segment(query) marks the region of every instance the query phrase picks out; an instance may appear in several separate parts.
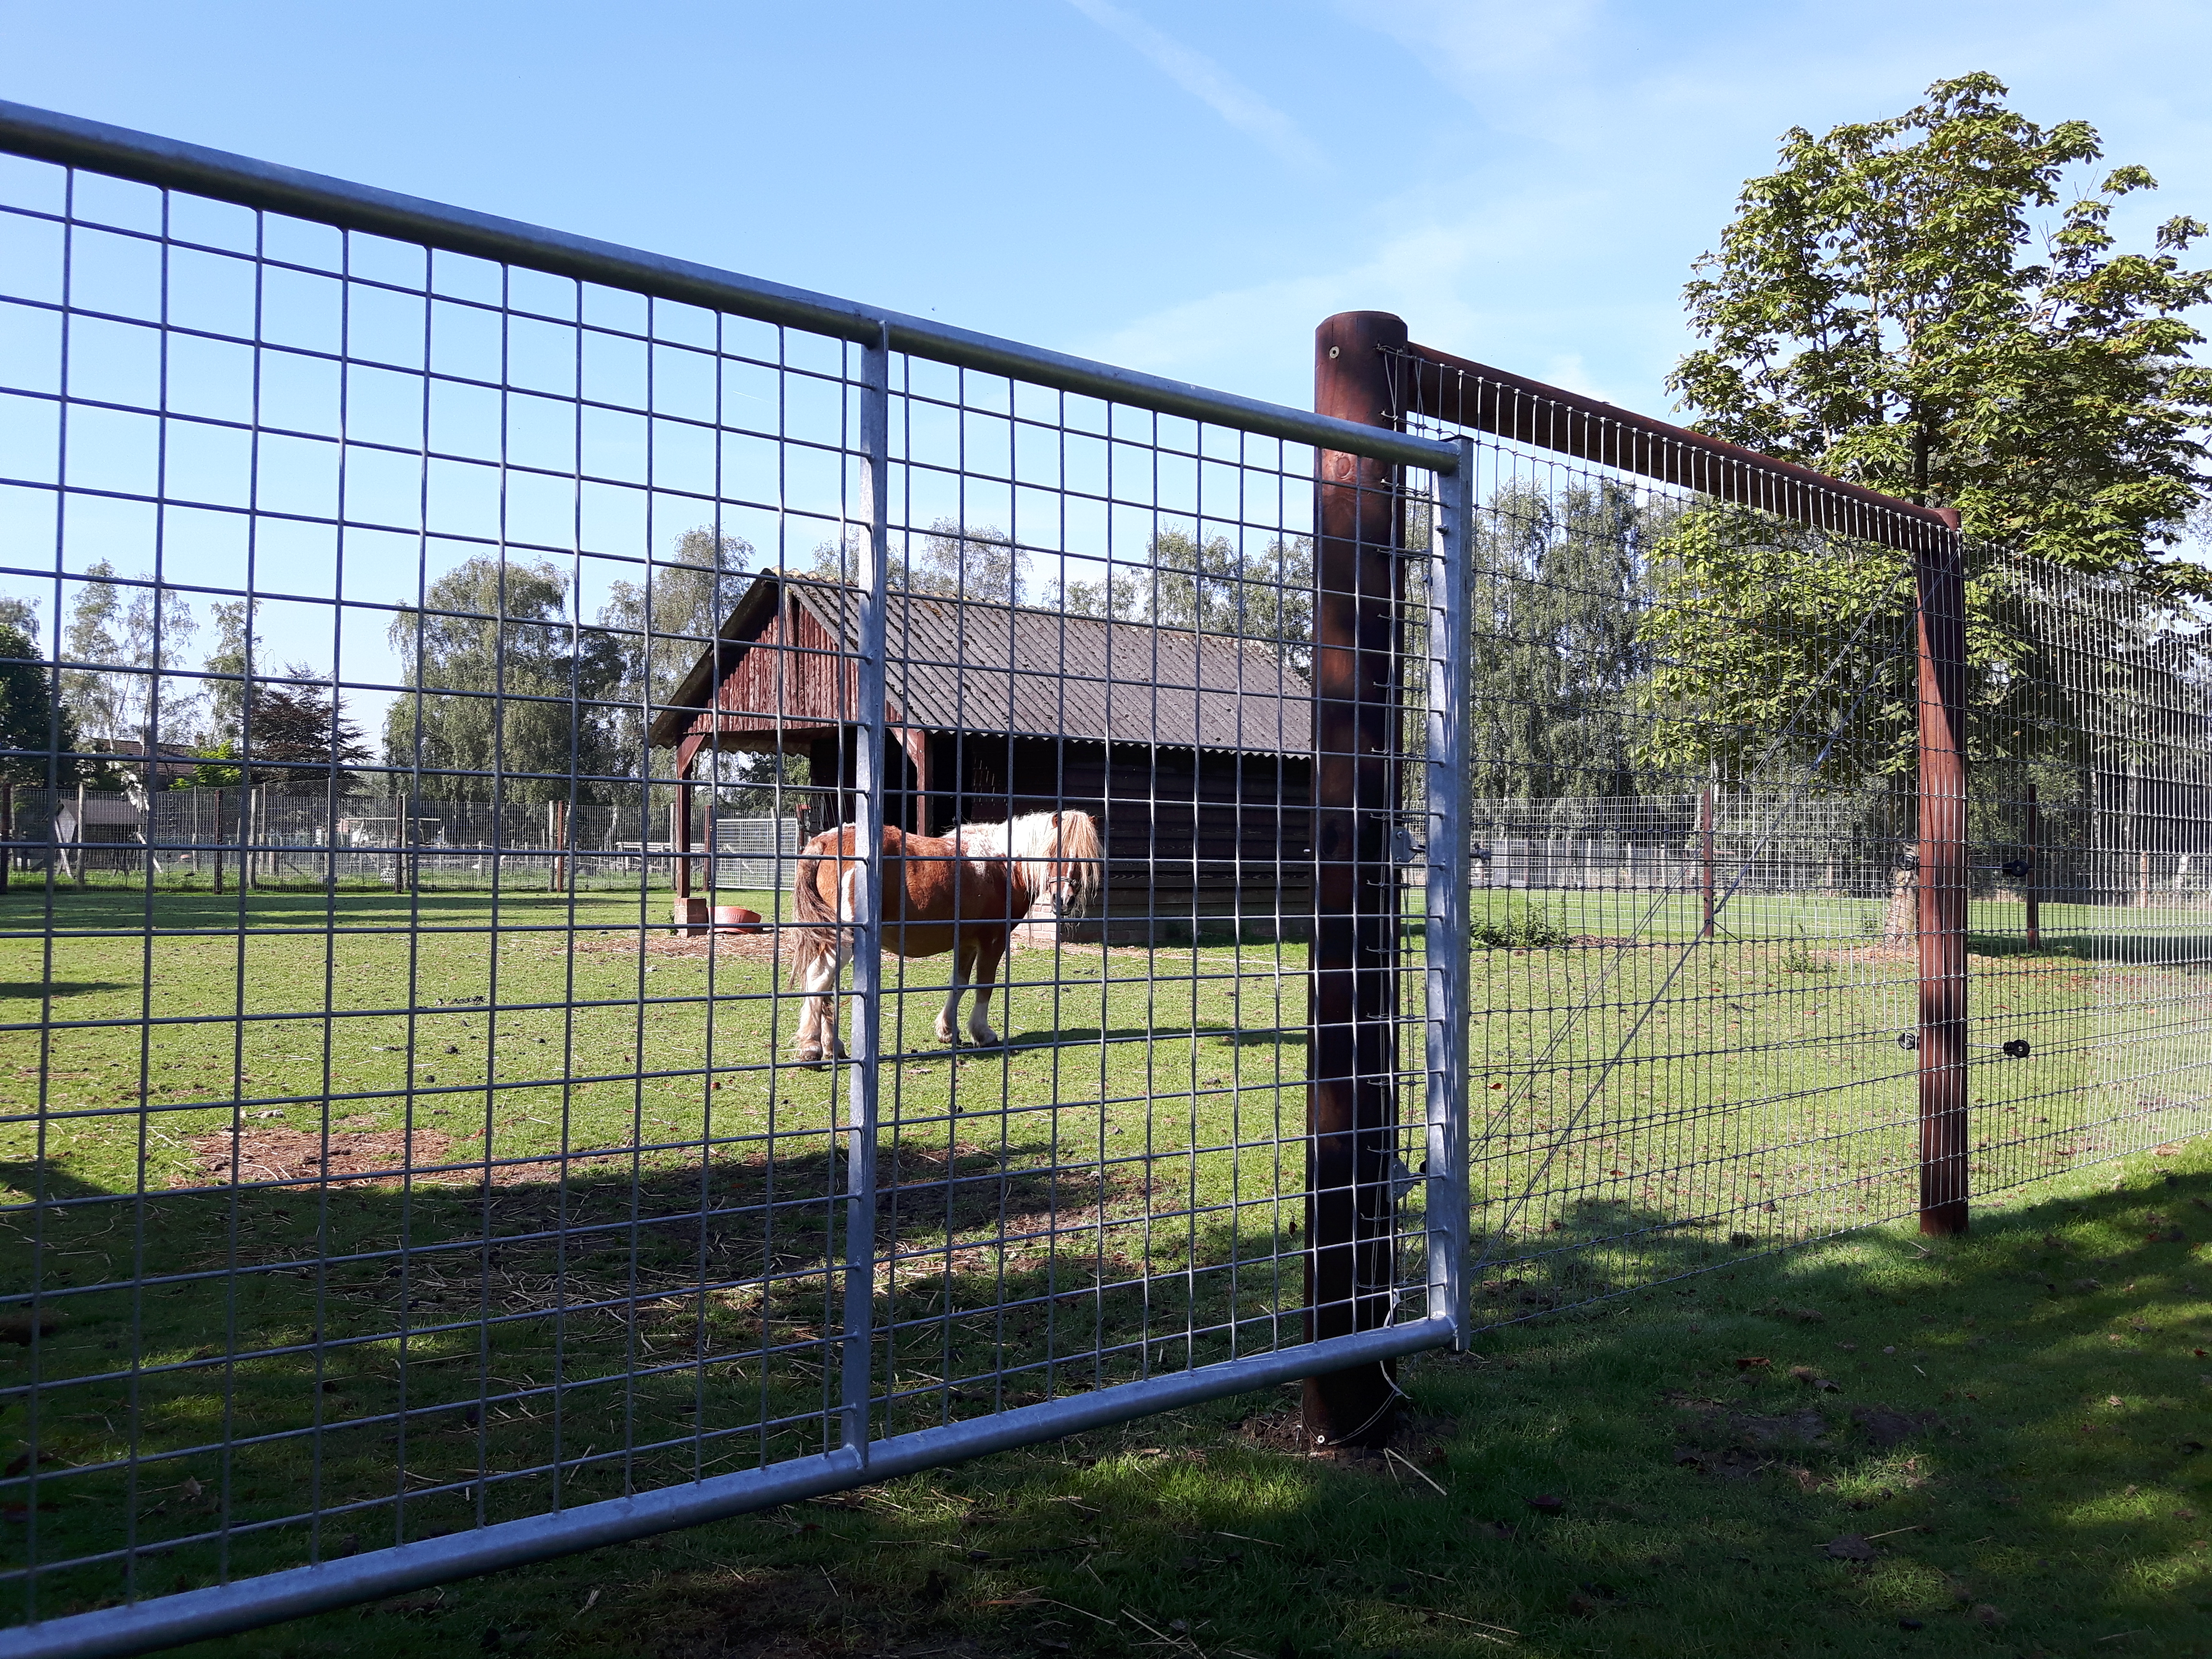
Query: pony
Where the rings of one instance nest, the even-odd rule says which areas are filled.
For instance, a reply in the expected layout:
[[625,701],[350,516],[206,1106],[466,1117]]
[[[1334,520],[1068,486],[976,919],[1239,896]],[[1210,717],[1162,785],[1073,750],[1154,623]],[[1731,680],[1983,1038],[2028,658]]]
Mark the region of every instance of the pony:
[[[966,823],[943,838],[911,834],[890,825],[884,830],[879,865],[883,949],[904,957],[922,957],[953,951],[953,973],[934,1030],[939,1040],[957,1046],[956,1024],[963,991],[975,989],[967,1030],[975,1046],[997,1047],[1003,1040],[989,1025],[988,1003],[1012,931],[1041,900],[1053,915],[1074,914],[1089,905],[1103,879],[1100,838],[1095,821],[1084,811],[1039,812],[998,823]],[[791,983],[806,993],[797,1038],[797,1060],[808,1065],[846,1056],[838,1032],[836,982],[851,953],[855,892],[859,878],[857,826],[847,824],[811,837],[799,854],[793,896],[799,929]]]

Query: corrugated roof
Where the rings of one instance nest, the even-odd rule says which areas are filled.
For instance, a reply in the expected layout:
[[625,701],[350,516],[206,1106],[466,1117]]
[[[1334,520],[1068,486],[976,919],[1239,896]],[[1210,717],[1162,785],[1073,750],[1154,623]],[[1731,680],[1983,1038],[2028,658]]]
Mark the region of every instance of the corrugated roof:
[[[1309,753],[1311,746],[1311,690],[1267,641],[896,590],[889,596],[887,690],[894,718],[927,729],[1071,738],[1261,752]],[[856,592],[848,586],[762,572],[719,632],[723,640],[750,638],[773,613],[780,584],[855,653],[859,648]],[[690,715],[710,703],[714,651],[703,654],[654,726],[655,743],[674,742]],[[723,672],[733,660],[724,646]]]

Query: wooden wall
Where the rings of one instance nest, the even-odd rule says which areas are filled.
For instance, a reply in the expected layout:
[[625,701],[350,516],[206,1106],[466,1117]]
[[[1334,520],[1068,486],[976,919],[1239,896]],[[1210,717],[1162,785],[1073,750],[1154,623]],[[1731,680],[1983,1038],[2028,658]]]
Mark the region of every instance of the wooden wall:
[[1217,937],[1240,930],[1247,938],[1304,937],[1312,907],[1310,758],[977,734],[935,734],[929,759],[933,780],[945,782],[929,799],[928,825],[940,834],[958,821],[997,821],[1031,811],[1086,811],[1099,821],[1106,843],[1107,867],[1104,896],[1091,915],[1063,929],[1061,937],[1128,942]]

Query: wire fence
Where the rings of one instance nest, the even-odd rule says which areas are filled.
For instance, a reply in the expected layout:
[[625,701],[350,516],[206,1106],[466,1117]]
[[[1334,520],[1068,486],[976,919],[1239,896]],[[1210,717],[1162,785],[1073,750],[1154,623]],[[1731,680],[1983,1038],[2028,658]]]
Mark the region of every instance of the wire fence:
[[[31,728],[13,730],[0,1100],[0,1395],[21,1452],[1,1480],[0,1581],[14,1652],[125,1652],[847,1486],[1215,1395],[1380,1360],[1454,1340],[1465,1070],[1456,1054],[1465,855],[1424,813],[1455,798],[1454,678],[1464,665],[1454,565],[1394,536],[1408,498],[1453,514],[1456,447],[1175,386],[712,273],[12,110],[11,141],[48,159],[0,158],[5,610]],[[1351,690],[1321,688],[1333,635],[1313,622],[1316,566],[1379,640]],[[1328,444],[1370,469],[1344,533],[1321,533],[1313,483]],[[1358,1091],[1370,1123],[1349,1143],[1309,1133],[1309,1086]],[[1357,1006],[1312,1031],[1309,986],[1357,982]],[[1327,814],[1357,819],[1349,852],[1318,848]],[[1439,902],[1401,915],[1407,869]],[[1383,575],[1332,576],[1347,547]],[[1356,763],[1358,800],[1321,774]]]
[[[46,870],[75,886],[153,884],[165,890],[222,892],[233,882],[255,889],[337,885],[406,890],[562,890],[580,886],[672,886],[679,862],[672,812],[614,805],[349,793],[328,797],[277,793],[268,787],[170,788],[153,793],[93,789],[14,785],[6,810],[13,867],[30,873]],[[688,847],[705,883],[737,892],[775,893],[791,882],[805,831],[799,817],[715,816],[699,823]]]
[[1914,1210],[1941,1227],[2032,1179],[2205,1127],[2207,683],[2194,613],[2126,588],[1962,545],[1940,517],[1405,343],[1359,313],[1323,325],[1316,414],[1271,408],[827,299],[9,106],[0,164],[0,613],[8,699],[0,1023],[0,1400],[15,1410],[0,1585],[22,1652],[129,1652],[823,1492],[1270,1382],[1304,1378],[1304,1431],[1341,1442],[1387,1433],[1397,1355]]
[[[2202,998],[2212,945],[2200,880],[2212,719],[2203,618],[2187,605],[1996,551],[1933,544],[1911,516],[1803,473],[1737,467],[1696,438],[1416,346],[1397,358],[1399,396],[1413,431],[1478,434],[1472,775],[1512,793],[1473,801],[1474,1308],[1477,1322],[1499,1322],[1595,1300],[1765,1249],[1931,1210],[1930,1170],[1986,1206],[2037,1177],[2202,1133],[2212,1122],[2212,1021]],[[1916,636],[1934,562],[1957,573],[1963,592],[1964,817],[1945,845],[1924,744],[1929,683]],[[1972,1013],[1932,1039],[1925,994],[1950,979]]]

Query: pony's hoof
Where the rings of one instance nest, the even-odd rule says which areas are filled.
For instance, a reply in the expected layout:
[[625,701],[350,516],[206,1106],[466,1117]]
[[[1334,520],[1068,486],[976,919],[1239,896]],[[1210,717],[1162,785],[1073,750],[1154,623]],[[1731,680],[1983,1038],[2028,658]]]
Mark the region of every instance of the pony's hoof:
[[822,1051],[818,1046],[809,1045],[799,1048],[795,1056],[796,1063],[804,1066],[819,1066],[822,1061]]

